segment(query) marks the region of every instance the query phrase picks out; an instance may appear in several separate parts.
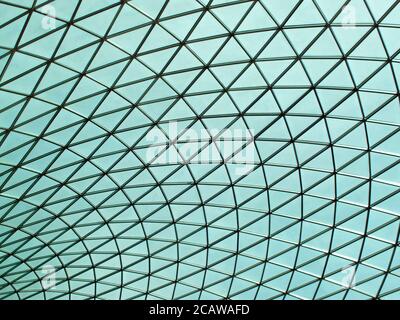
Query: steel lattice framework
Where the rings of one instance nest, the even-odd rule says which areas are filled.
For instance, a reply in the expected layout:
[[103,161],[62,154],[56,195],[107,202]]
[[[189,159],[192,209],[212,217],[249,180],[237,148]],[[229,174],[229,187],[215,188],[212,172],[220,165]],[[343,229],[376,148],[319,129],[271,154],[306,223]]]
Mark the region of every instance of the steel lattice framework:
[[[400,299],[400,108],[399,99],[400,65],[400,6],[398,0],[259,0],[168,0],[0,0],[0,299]],[[197,143],[199,152],[220,148],[213,133],[196,141],[185,140],[186,129],[217,129],[217,137],[232,129],[253,130],[256,155],[249,173],[239,177],[233,173],[239,164],[233,161],[157,163],[145,156],[154,147],[158,156],[172,149],[178,152],[190,143]],[[145,138],[155,130],[166,138],[155,146]],[[44,288],[47,267],[52,266],[55,286]],[[167,126],[176,121],[178,133],[172,138]],[[350,270],[354,285],[342,285]]]

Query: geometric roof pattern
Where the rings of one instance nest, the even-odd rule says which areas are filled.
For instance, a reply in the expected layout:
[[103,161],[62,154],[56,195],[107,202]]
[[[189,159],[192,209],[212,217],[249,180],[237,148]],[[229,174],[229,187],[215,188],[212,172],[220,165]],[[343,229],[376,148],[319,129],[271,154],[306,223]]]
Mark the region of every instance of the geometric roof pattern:
[[[0,0],[0,251],[0,299],[400,299],[400,98],[400,3],[396,0],[284,0],[239,1],[235,0],[101,0]],[[244,131],[251,139],[238,139],[241,147],[225,155],[221,141],[225,133]],[[251,147],[252,156],[245,159],[246,173],[241,173],[240,151]],[[201,154],[211,152],[217,157],[198,162]],[[188,138],[187,131],[205,133]],[[351,275],[351,285],[342,285]]]

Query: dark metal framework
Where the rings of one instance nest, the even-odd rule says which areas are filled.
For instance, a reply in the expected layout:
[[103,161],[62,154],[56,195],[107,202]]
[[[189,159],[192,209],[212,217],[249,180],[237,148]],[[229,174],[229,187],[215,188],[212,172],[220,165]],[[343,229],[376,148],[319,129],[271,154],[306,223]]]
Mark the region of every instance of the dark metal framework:
[[[191,8],[180,8],[177,1],[96,1],[87,13],[79,14],[86,1],[70,1],[73,12],[68,20],[56,15],[57,27],[23,42],[23,38],[45,5],[52,4],[56,7],[66,0],[34,1],[28,7],[18,1],[2,0],[0,6],[20,9],[21,13],[0,22],[0,31],[24,21],[14,46],[0,45],[0,299],[7,299],[299,299],[400,299],[399,210],[394,204],[399,203],[399,107],[400,47],[387,41],[386,30],[399,37],[399,25],[392,22],[400,13],[399,1],[383,1],[380,6],[367,1],[340,1],[329,10],[318,0],[289,1],[283,17],[276,12],[276,1],[248,1],[211,1],[189,0]],[[235,127],[258,128],[254,138],[258,157],[249,176],[235,177],[231,175],[233,164],[223,162],[205,165],[179,164],[158,165],[144,159],[144,154],[151,146],[144,138],[155,127],[165,134],[164,151],[188,142],[181,139],[186,129],[199,126],[208,129],[217,126],[223,132]],[[354,29],[361,35],[348,49],[338,35],[343,7],[352,3],[364,8],[369,15],[370,23],[356,23]],[[250,29],[243,28],[247,17],[262,11],[275,25]],[[57,287],[43,290],[41,267],[51,264],[57,271]],[[114,26],[124,18],[124,10],[140,15],[146,20],[113,33]],[[38,64],[7,77],[19,52]],[[373,35],[377,36],[383,56],[372,47],[370,56],[353,55]],[[354,266],[358,284],[345,289],[340,283],[344,268]],[[327,35],[337,51],[330,54],[308,54]],[[192,35],[203,30],[206,19],[219,25],[224,32],[197,38]],[[50,43],[58,32],[59,37],[53,51],[40,55],[29,49],[36,44]],[[102,18],[109,12],[105,33],[86,27],[84,22]],[[289,49],[268,57],[265,53],[280,36]],[[291,32],[309,30],[311,36],[300,50]],[[69,37],[72,29],[94,39],[76,46]],[[168,136],[167,124],[173,119],[184,127],[177,138]],[[391,75],[387,90],[370,87],[383,73]],[[319,21],[306,16],[304,22],[298,16],[306,4],[319,14]],[[35,74],[35,80],[27,91],[18,89],[18,81]],[[182,35],[176,20],[192,19],[191,27]],[[119,37],[130,34],[138,46],[133,50]],[[29,113],[33,103],[43,104],[47,111]],[[204,140],[200,151],[217,144],[214,137]],[[177,57],[185,52],[195,62],[184,64]],[[222,60],[222,51],[234,48],[243,56],[232,53]],[[183,104],[188,109],[175,117],[168,116]],[[67,59],[84,51],[87,61]],[[210,88],[191,90],[204,84],[201,77],[207,77]],[[183,75],[188,83],[173,82],[174,77]],[[371,68],[361,81],[357,75],[365,68]],[[226,98],[234,109],[223,103],[223,109],[216,107]],[[280,70],[271,78],[272,63]],[[163,38],[172,37],[173,43],[163,45]],[[352,87],[346,85],[347,75],[337,71],[346,70]],[[354,111],[340,109],[347,104],[354,106]],[[229,23],[236,12],[240,14],[234,24]],[[255,73],[260,80],[244,80]],[[268,111],[268,103],[275,104],[276,110]],[[319,113],[307,109],[312,103]],[[362,68],[354,69],[355,62],[361,62]],[[149,74],[141,76],[140,66]],[[310,70],[313,62],[322,65]],[[304,82],[295,82],[300,73]],[[316,79],[316,69],[324,69]],[[325,71],[323,62],[331,65]]]

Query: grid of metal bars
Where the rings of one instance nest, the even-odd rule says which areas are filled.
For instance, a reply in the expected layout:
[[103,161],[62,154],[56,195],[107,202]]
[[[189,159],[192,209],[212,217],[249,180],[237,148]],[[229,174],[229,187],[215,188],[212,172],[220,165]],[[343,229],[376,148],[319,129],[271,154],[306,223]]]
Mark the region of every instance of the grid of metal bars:
[[[93,0],[17,1],[0,1],[5,17],[0,20],[0,299],[342,299],[399,298],[400,281],[399,236],[399,74],[399,1],[357,1],[291,0],[284,4],[279,1],[163,1],[97,1]],[[181,163],[158,164],[144,156],[154,146],[145,139],[154,130],[164,133],[166,142],[155,147],[165,151],[192,143],[183,139],[188,128],[220,129],[217,137],[234,127],[255,131],[256,158],[248,175],[237,177],[231,174],[238,164],[222,161],[208,164]],[[56,285],[49,289],[43,288],[43,265],[55,267]],[[55,27],[48,31],[40,25],[49,4],[55,9]],[[359,19],[351,26],[342,24],[345,6],[354,6]],[[347,269],[353,267],[356,286],[344,287],[342,281]],[[198,141],[202,150],[218,146],[215,135]],[[167,126],[173,120],[181,127],[176,137],[171,137]]]

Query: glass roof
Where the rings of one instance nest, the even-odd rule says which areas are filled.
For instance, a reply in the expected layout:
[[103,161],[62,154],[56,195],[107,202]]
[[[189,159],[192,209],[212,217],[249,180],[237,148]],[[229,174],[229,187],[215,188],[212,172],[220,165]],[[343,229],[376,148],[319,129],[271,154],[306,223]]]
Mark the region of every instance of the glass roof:
[[0,299],[400,299],[400,98],[400,6],[398,0],[262,0],[258,1],[216,0],[0,0]]

